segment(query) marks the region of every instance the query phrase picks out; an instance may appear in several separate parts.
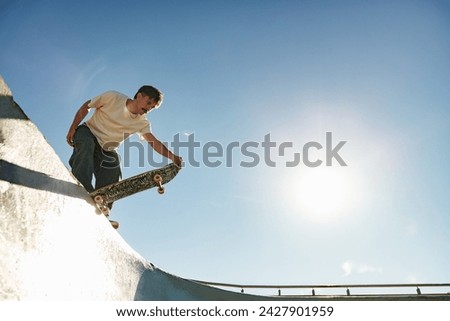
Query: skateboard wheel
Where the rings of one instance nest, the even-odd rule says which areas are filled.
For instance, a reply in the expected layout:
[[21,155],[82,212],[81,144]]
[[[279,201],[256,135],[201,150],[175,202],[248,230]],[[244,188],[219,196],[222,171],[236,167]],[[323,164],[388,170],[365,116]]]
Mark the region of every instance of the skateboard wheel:
[[98,204],[103,203],[103,197],[101,195],[97,195],[94,197],[94,201]]
[[118,229],[119,227],[119,223],[117,221],[109,220],[109,221],[111,225],[114,229]]
[[162,179],[161,175],[157,174],[153,177],[154,182],[160,184],[162,183]]
[[158,193],[162,195],[163,194],[165,193],[165,188],[163,187],[159,187],[158,189]]
[[108,207],[105,206],[101,208],[101,212],[106,216],[109,216],[109,213],[110,211]]

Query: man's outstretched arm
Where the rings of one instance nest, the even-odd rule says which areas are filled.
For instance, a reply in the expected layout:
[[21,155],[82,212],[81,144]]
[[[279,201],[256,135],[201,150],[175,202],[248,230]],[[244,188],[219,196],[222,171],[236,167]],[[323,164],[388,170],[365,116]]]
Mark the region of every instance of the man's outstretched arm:
[[144,139],[149,143],[154,150],[163,156],[172,160],[177,166],[181,167],[182,165],[182,158],[174,154],[162,143],[151,133],[146,133],[148,134],[143,135]]

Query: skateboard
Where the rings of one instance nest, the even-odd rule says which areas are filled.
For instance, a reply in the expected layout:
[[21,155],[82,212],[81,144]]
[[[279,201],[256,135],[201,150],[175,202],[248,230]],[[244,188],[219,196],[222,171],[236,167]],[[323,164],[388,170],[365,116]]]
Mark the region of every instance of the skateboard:
[[[178,173],[181,168],[172,163],[161,168],[149,171],[143,173],[100,188],[90,193],[90,194],[99,210],[108,218],[110,210],[109,205],[118,200],[145,190],[156,187],[159,194],[164,194],[165,190],[164,185],[171,181]],[[113,222],[119,226],[117,222],[111,221],[111,224],[114,226]]]

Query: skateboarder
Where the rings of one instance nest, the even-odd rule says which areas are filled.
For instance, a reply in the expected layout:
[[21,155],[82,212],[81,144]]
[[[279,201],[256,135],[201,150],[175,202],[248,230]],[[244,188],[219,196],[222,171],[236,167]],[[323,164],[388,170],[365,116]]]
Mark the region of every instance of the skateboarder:
[[[77,112],[67,134],[67,143],[73,147],[73,153],[69,161],[73,174],[89,193],[99,188],[119,181],[121,176],[120,161],[116,149],[127,137],[135,133],[147,141],[156,152],[172,160],[176,165],[181,166],[182,159],[173,153],[153,135],[150,124],[145,115],[162,104],[163,94],[157,89],[151,86],[145,85],[140,88],[132,99],[123,94],[113,91],[106,92],[84,103]],[[89,112],[90,108],[96,109],[91,118],[84,123],[80,124]],[[93,175],[95,178],[95,189],[92,183]]]

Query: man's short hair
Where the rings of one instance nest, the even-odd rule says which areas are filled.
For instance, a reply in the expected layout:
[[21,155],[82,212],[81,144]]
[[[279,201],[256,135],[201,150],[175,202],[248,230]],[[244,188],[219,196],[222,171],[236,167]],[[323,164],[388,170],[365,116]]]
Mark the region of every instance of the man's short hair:
[[155,87],[147,85],[144,85],[138,90],[134,97],[135,100],[136,99],[139,92],[140,93],[149,97],[153,99],[156,103],[156,108],[157,108],[162,104],[163,98],[163,93]]

